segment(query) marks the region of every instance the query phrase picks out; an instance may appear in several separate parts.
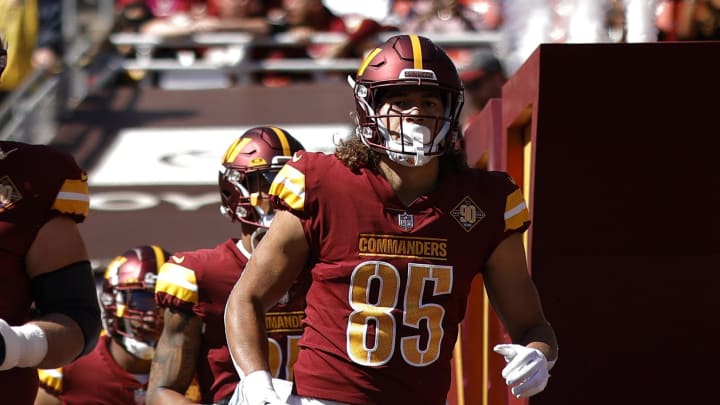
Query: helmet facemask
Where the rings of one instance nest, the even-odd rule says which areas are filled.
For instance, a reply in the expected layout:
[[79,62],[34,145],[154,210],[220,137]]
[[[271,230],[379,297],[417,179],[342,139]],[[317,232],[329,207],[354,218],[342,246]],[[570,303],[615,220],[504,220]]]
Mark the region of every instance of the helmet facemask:
[[[459,117],[463,102],[463,88],[455,65],[444,50],[427,38],[412,34],[400,34],[389,38],[385,42],[369,52],[359,67],[355,78],[348,77],[349,83],[353,89],[356,106],[358,128],[355,133],[371,149],[386,153],[394,161],[407,166],[421,166],[453,149],[459,130]],[[427,129],[404,123],[413,122],[407,108],[402,107],[404,113],[381,111],[387,93],[397,89],[401,92],[408,89],[434,93],[439,96],[443,104],[442,112],[435,108],[426,111],[424,106],[420,111],[438,116],[421,116],[416,113],[412,117],[423,120]],[[398,128],[397,121],[389,129],[386,123],[392,119],[403,123]]]
[[222,168],[220,175],[223,181],[233,188],[232,192],[223,192],[223,198],[228,203],[221,205],[221,212],[230,219],[239,221],[249,225],[265,229],[269,228],[275,214],[271,206],[268,192],[270,185],[281,168],[290,158],[289,156],[274,156],[269,166],[243,170],[232,166]]
[[[355,86],[357,106],[363,109],[365,118],[364,123],[360,123],[357,130],[362,141],[370,148],[380,151],[385,151],[391,160],[402,165],[412,167],[423,166],[434,158],[443,154],[447,149],[447,141],[455,115],[452,109],[453,102],[451,93],[440,89],[436,86],[422,86],[400,85],[409,90],[428,90],[432,92],[439,92],[444,107],[443,116],[412,114],[394,107],[382,113],[377,111],[383,108],[384,94],[399,86],[392,86],[382,87],[372,92],[372,99],[368,101],[360,94],[366,94],[370,91],[362,85]],[[398,130],[393,132],[386,125],[389,119],[399,120],[401,124]],[[415,123],[419,120],[430,124],[428,126]]]
[[126,351],[139,358],[146,360],[152,359],[157,341],[162,330],[163,321],[162,316],[162,310],[158,308],[154,300],[154,291],[139,287],[131,288],[116,287],[114,294],[104,293],[101,297],[101,301],[106,312],[105,320],[107,329],[112,331]]
[[113,259],[108,265],[105,272],[100,300],[104,328],[111,337],[119,343],[131,354],[141,359],[150,360],[154,353],[154,349],[163,327],[163,310],[156,305],[154,292],[159,269],[171,254],[156,245],[148,245],[134,248]]

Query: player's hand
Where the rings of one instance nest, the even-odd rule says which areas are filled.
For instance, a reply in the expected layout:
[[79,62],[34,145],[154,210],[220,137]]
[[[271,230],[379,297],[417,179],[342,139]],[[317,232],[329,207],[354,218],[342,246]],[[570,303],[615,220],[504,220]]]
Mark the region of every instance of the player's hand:
[[241,405],[286,405],[287,403],[281,400],[275,390],[272,383],[272,378],[269,372],[265,370],[258,370],[247,375],[240,381]]
[[516,344],[501,344],[494,347],[494,351],[499,354],[503,355],[507,363],[506,367],[502,371],[502,375],[513,394],[518,398],[525,398],[536,394],[544,390],[550,377],[549,372],[550,366],[545,356],[540,350]]

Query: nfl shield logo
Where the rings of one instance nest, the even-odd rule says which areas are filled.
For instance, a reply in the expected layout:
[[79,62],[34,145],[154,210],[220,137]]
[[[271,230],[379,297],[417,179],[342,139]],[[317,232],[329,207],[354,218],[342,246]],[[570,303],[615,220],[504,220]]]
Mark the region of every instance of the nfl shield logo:
[[413,215],[409,214],[405,212],[406,213],[399,214],[398,217],[398,224],[402,229],[407,231],[413,228],[414,224],[414,219]]

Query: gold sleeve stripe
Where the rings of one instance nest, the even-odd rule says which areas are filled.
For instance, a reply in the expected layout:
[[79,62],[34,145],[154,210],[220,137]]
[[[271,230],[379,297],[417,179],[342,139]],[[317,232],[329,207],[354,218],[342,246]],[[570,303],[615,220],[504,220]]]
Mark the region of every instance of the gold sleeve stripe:
[[87,183],[81,180],[66,180],[60,190],[52,207],[52,209],[65,213],[87,216],[89,211],[89,192]]
[[89,191],[88,186],[86,179],[85,180],[77,179],[66,179],[61,187],[60,192],[75,193],[85,195],[89,195]]
[[291,166],[285,165],[279,172],[269,190],[269,194],[279,197],[282,200],[292,209],[300,211],[304,209],[305,189],[305,178],[303,173]]
[[367,67],[373,59],[381,50],[380,48],[376,48],[372,51],[371,51],[363,61],[358,70],[357,74],[358,76],[362,75]]
[[60,189],[52,208],[53,209],[63,213],[76,214],[87,216],[89,211],[89,189],[86,181],[79,179],[66,179]]
[[288,139],[284,131],[276,127],[271,127],[271,128],[275,133],[278,137],[282,145],[283,154],[284,156],[288,156],[292,155]]
[[161,268],[156,282],[155,293],[162,292],[186,302],[194,304],[198,302],[198,289],[197,282],[194,271],[174,263],[167,262]]
[[522,226],[523,223],[529,221],[529,212],[525,201],[519,188],[506,197],[506,210],[504,214],[505,224],[505,231],[516,229]]
[[56,369],[38,369],[38,375],[40,382],[44,385],[49,387],[56,392],[61,393],[62,391],[62,380],[63,376],[61,367]]
[[413,61],[415,69],[423,69],[423,65],[422,60],[423,59],[422,50],[419,39],[417,35],[409,35],[413,52]]

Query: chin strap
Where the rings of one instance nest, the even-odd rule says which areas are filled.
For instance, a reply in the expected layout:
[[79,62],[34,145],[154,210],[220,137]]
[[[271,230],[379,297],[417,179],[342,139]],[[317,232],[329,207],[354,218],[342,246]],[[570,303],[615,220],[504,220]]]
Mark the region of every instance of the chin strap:
[[259,227],[252,233],[250,241],[252,251],[254,251],[257,245],[268,230],[267,228]]

